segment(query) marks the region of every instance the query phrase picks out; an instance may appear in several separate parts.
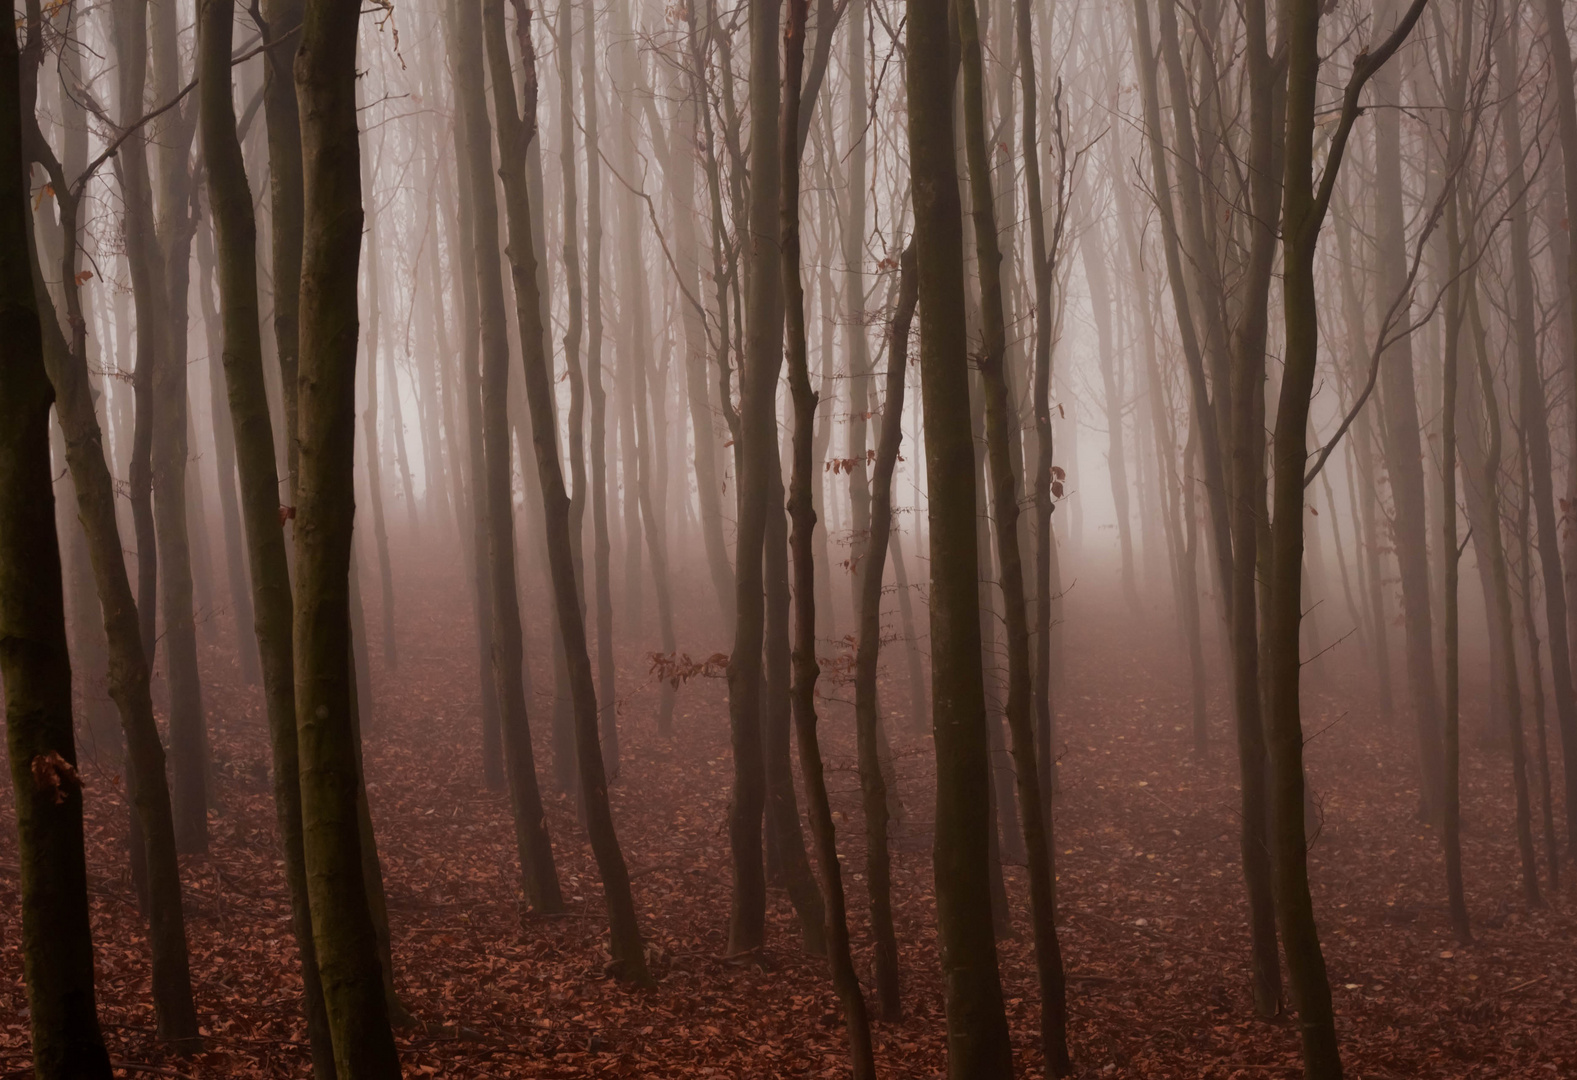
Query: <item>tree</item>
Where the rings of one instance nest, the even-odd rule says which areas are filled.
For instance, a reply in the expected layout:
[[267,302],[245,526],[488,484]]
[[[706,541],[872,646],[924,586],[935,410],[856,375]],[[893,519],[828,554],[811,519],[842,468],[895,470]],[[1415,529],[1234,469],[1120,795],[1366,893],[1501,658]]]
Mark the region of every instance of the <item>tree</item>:
[[948,1033],[948,1073],[953,1079],[1010,1074],[1011,1053],[992,929],[989,877],[990,781],[976,573],[975,481],[968,387],[968,346],[964,308],[962,212],[958,189],[952,80],[937,75],[949,69],[949,0],[907,0],[906,77],[921,337],[920,353],[931,558],[932,721],[937,765],[934,866]]
[[[484,449],[489,579],[492,585],[492,666],[501,715],[505,762],[514,813],[517,850],[526,900],[533,909],[549,913],[563,910],[563,900],[542,805],[522,683],[523,641],[516,585],[513,494],[508,408],[509,356],[503,283],[498,255],[499,228],[490,127],[481,66],[472,63],[455,67],[456,92],[466,133],[476,279],[482,330],[481,431]],[[482,15],[478,0],[459,0],[454,9],[454,34],[458,56],[479,56],[483,47]]]
[[294,658],[305,862],[313,930],[339,1080],[399,1076],[400,1068],[390,1025],[375,927],[369,912],[359,816],[359,740],[350,635],[349,580],[354,512],[355,381],[358,327],[356,295],[362,221],[355,69],[359,6],[344,0],[307,0],[295,73],[302,135],[304,237],[299,318],[298,453]]
[[531,423],[531,435],[541,487],[554,606],[568,670],[574,715],[576,760],[586,828],[602,879],[610,922],[612,969],[617,976],[638,985],[650,984],[628,873],[614,828],[598,731],[599,717],[569,527],[569,501],[560,460],[547,359],[543,347],[542,307],[525,170],[526,148],[536,135],[537,83],[535,53],[530,34],[530,12],[522,0],[516,0],[516,30],[521,58],[521,93],[517,98],[505,30],[504,0],[483,0],[483,26],[488,69],[492,79],[497,142],[508,224],[508,252]]
[[278,514],[279,488],[272,422],[265,385],[257,279],[257,233],[251,191],[236,125],[230,75],[235,5],[229,0],[201,0],[198,13],[198,58],[200,127],[214,231],[223,324],[223,378],[240,477],[242,510],[253,591],[254,631],[261,657],[273,770],[275,809],[291,902],[292,926],[300,957],[304,1004],[316,1078],[333,1080],[332,1042],[317,963],[305,864],[292,633],[293,603],[284,534]]
[[8,32],[0,43],[0,331],[7,346],[0,356],[0,672],[4,683],[7,744],[16,817],[23,925],[22,951],[35,1075],[41,1080],[112,1076],[97,1017],[84,850],[82,783],[77,773],[61,567],[55,527],[49,437],[50,411],[54,395],[45,371],[39,315],[30,265],[22,122],[22,77],[16,35]]
[[1277,919],[1300,1023],[1305,1071],[1310,1080],[1339,1080],[1342,1074],[1330,988],[1309,890],[1304,812],[1303,734],[1299,696],[1299,623],[1302,611],[1303,535],[1309,406],[1315,380],[1318,342],[1318,308],[1313,267],[1319,236],[1365,85],[1405,41],[1428,0],[1416,0],[1379,46],[1359,52],[1344,90],[1338,119],[1319,178],[1313,172],[1320,62],[1319,33],[1322,9],[1318,0],[1292,0],[1282,9],[1287,65],[1283,210],[1285,355],[1273,441],[1274,469],[1270,599],[1266,649],[1270,665],[1266,717],[1266,737],[1271,775],[1272,842]]

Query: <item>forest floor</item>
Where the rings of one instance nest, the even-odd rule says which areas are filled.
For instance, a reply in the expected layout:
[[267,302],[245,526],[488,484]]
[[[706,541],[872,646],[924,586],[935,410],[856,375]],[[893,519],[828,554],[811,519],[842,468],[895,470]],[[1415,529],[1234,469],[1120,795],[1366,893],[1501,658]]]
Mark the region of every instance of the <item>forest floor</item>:
[[[724,957],[731,880],[725,819],[732,773],[723,680],[696,678],[679,690],[673,739],[656,734],[657,686],[628,634],[619,677],[623,758],[611,795],[658,988],[640,992],[608,980],[600,884],[569,799],[553,786],[549,739],[552,681],[543,646],[550,609],[538,598],[525,612],[536,674],[532,718],[560,876],[572,909],[564,918],[521,916],[508,800],[481,785],[475,655],[460,569],[453,563],[399,575],[399,667],[390,671],[373,645],[375,721],[365,735],[369,788],[387,884],[399,993],[426,1028],[397,1032],[406,1076],[790,1077],[847,1075],[844,1032],[823,962],[805,955],[783,890],[771,891],[767,947],[745,958]],[[1063,950],[1070,978],[1071,1045],[1080,1077],[1292,1078],[1301,1074],[1296,1021],[1251,1018],[1234,747],[1222,695],[1211,697],[1211,754],[1199,761],[1190,751],[1187,681],[1168,618],[1129,619],[1119,603],[1074,591],[1068,610],[1067,690],[1060,704],[1061,786],[1056,822]],[[1577,893],[1570,881],[1547,909],[1529,910],[1521,899],[1507,755],[1468,742],[1464,756],[1465,867],[1476,942],[1459,947],[1448,932],[1438,839],[1415,819],[1414,745],[1406,722],[1355,702],[1363,660],[1350,641],[1324,657],[1306,699],[1309,775],[1322,822],[1310,866],[1349,1078],[1577,1077]],[[205,1052],[177,1059],[154,1038],[146,944],[124,862],[126,804],[112,774],[86,763],[88,851],[101,1018],[112,1058],[132,1077],[308,1076],[286,895],[276,848],[261,693],[240,683],[226,622],[203,652],[217,796],[209,855],[183,859],[190,946]],[[896,655],[884,689],[905,814],[894,835],[894,897],[903,964],[904,1020],[875,1026],[879,1074],[902,1079],[943,1076],[945,1039],[929,853],[933,764],[928,736],[913,730]],[[849,688],[826,679],[822,726],[860,971],[869,979],[871,961]],[[11,792],[0,807],[0,1078],[25,1074],[29,1059]],[[1016,933],[1000,947],[1018,1074],[1039,1077],[1038,1014],[1024,875],[1008,870]],[[697,600],[685,649],[698,658],[730,644]]]

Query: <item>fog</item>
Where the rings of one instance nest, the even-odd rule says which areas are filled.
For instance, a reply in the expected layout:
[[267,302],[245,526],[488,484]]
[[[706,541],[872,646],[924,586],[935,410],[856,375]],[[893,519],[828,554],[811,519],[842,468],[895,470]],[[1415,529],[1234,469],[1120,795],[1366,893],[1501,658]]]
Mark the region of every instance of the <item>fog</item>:
[[261,0],[26,0],[0,58],[0,172],[0,637],[10,769],[0,842],[0,1071],[40,1076],[672,1076],[1527,1077],[1577,1072],[1571,860],[1577,805],[1573,503],[1577,503],[1577,108],[1568,7],[1560,2],[1243,0],[789,0],[621,2]]

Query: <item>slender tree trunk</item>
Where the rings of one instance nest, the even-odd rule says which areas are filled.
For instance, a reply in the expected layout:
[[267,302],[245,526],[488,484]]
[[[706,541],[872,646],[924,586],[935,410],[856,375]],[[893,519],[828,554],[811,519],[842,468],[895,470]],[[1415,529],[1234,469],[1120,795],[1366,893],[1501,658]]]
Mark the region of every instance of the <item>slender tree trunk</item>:
[[[1442,840],[1449,912],[1454,932],[1460,943],[1467,944],[1472,937],[1465,897],[1462,870],[1460,782],[1460,633],[1458,597],[1461,542],[1457,530],[1457,423],[1459,408],[1460,345],[1464,327],[1464,304],[1461,289],[1463,250],[1458,194],[1453,190],[1445,193],[1446,294],[1443,354],[1443,405],[1441,415],[1442,546],[1445,574],[1444,609],[1444,788]],[[1469,63],[1472,56],[1473,5],[1470,0],[1458,3],[1458,54],[1446,88],[1449,131],[1444,166],[1454,189],[1456,168],[1464,151],[1465,99]],[[1436,10],[1436,26],[1444,25]]]
[[599,722],[605,766],[616,770],[619,754],[613,647],[613,624],[610,567],[611,546],[608,527],[607,410],[602,367],[603,320],[601,286],[603,225],[600,168],[596,14],[593,0],[583,0],[582,92],[584,105],[582,122],[586,149],[587,194],[586,287],[587,323],[587,374],[590,402],[591,497],[593,517],[593,558],[596,580],[597,689],[601,710]]
[[224,0],[205,0],[199,5],[198,63],[202,142],[218,260],[218,280],[222,314],[222,369],[227,401],[226,424],[234,431],[252,583],[255,640],[261,656],[271,749],[275,807],[291,901],[292,925],[299,952],[314,1074],[320,1080],[331,1080],[335,1073],[331,1036],[316,956],[305,863],[292,634],[293,605],[284,534],[278,514],[279,488],[272,423],[265,389],[257,278],[257,237],[252,198],[236,127],[229,75],[235,8]]
[[1499,78],[1501,135],[1508,162],[1508,185],[1514,199],[1509,212],[1512,300],[1511,327],[1517,365],[1519,431],[1527,447],[1527,466],[1542,576],[1554,703],[1563,746],[1566,781],[1568,844],[1577,818],[1577,701],[1574,697],[1571,653],[1568,635],[1565,583],[1560,557],[1560,535],[1553,492],[1553,466],[1544,380],[1539,361],[1537,298],[1534,288],[1526,173],[1518,91],[1521,76],[1517,38],[1521,11],[1511,10],[1495,44],[1497,73]]
[[[166,782],[165,755],[154,716],[148,667],[116,517],[114,482],[106,463],[87,362],[86,328],[77,281],[80,189],[70,187],[58,162],[50,155],[44,164],[57,190],[63,240],[60,271],[70,342],[62,334],[35,250],[30,254],[33,291],[40,314],[46,370],[54,388],[55,410],[66,444],[66,456],[77,498],[76,512],[87,537],[108,649],[109,692],[119,712],[127,749],[127,793],[132,805],[132,871],[148,921],[152,956],[152,986],[158,1032],[181,1045],[193,1046],[199,1029],[193,1001],[170,792]],[[28,134],[42,156],[47,145],[32,119],[36,110],[26,107],[24,122],[33,124]],[[30,59],[41,45],[29,38]]]
[[[730,724],[735,776],[729,826],[734,882],[727,951],[733,955],[760,947],[764,938],[765,892],[761,837],[764,806],[762,654],[765,624],[763,558],[768,513],[779,512],[770,506],[771,472],[775,467],[775,398],[782,343],[781,272],[778,255],[779,148],[775,139],[751,139],[748,161],[751,178],[746,245],[747,341],[741,358],[739,418],[735,433],[737,512],[735,641],[728,668]],[[779,101],[779,36],[782,0],[758,0],[750,6],[750,113],[753,130],[768,132],[777,121]],[[726,382],[722,399],[729,400]]]
[[[1530,904],[1538,903],[1537,861],[1533,846],[1530,803],[1525,760],[1522,692],[1515,657],[1510,570],[1500,527],[1501,514],[1500,477],[1503,448],[1502,427],[1478,297],[1475,292],[1476,272],[1464,283],[1469,327],[1473,337],[1479,395],[1485,413],[1487,442],[1480,485],[1484,490],[1497,527],[1486,535],[1488,557],[1493,577],[1497,617],[1490,622],[1491,631],[1502,635],[1502,652],[1511,659],[1505,674],[1506,718],[1512,753],[1513,785],[1516,802],[1515,823],[1521,864],[1524,895]],[[1530,666],[1537,675],[1537,637],[1529,634]],[[1525,618],[1532,608],[1525,603]]]
[[[477,289],[481,322],[481,433],[484,444],[489,580],[494,588],[490,601],[495,691],[500,705],[505,769],[509,783],[523,890],[530,908],[549,913],[563,910],[563,899],[539,790],[522,677],[524,647],[517,587],[508,402],[509,349],[503,280],[498,256],[499,220],[495,189],[492,144],[482,67],[474,62],[455,70],[456,92],[465,128]],[[480,0],[456,0],[453,26],[458,56],[476,58],[483,54],[483,20]]]
[[990,782],[980,638],[976,532],[973,518],[975,478],[969,405],[962,217],[955,150],[953,80],[938,75],[954,69],[949,60],[951,5],[943,0],[908,0],[905,61],[921,329],[921,366],[929,504],[933,726],[937,767],[934,869],[948,1036],[948,1076],[954,1079],[1009,1075],[1012,1058],[992,930],[989,880]]
[[[456,237],[459,257],[450,264],[457,280],[461,303],[462,346],[459,357],[462,369],[461,392],[464,396],[470,503],[468,544],[474,577],[474,613],[476,618],[482,715],[482,760],[485,785],[496,792],[506,786],[498,688],[493,672],[493,589],[488,548],[487,470],[482,419],[479,346],[481,317],[477,283],[480,272],[472,191],[474,183],[468,163],[474,142],[465,135],[463,119],[453,124],[454,154],[459,189],[466,197],[455,199],[458,207]],[[443,23],[450,65],[456,81],[467,60],[458,43],[454,7],[445,6]],[[497,229],[488,234],[491,249],[496,248]],[[458,80],[455,97],[462,105],[466,99],[458,92]]]
[[1051,839],[1035,750],[1029,630],[1022,559],[1019,546],[1018,493],[1012,458],[1011,433],[1017,414],[1009,395],[1005,369],[1007,330],[998,233],[985,128],[982,48],[974,0],[954,0],[961,47],[964,123],[977,254],[981,284],[984,339],[980,367],[985,395],[986,427],[993,520],[1003,598],[1008,658],[1008,694],[1005,712],[1011,736],[1030,888],[1038,980],[1042,998],[1041,1043],[1049,1075],[1066,1076],[1073,1070],[1068,1056],[1066,984],[1055,922]]
[[801,278],[799,132],[808,0],[790,0],[784,38],[784,94],[779,125],[781,184],[782,259],[789,381],[794,413],[789,510],[793,528],[791,539],[795,589],[795,621],[793,655],[793,717],[825,908],[826,946],[834,989],[842,1002],[854,1080],[874,1080],[875,1070],[869,1021],[861,986],[852,961],[840,864],[817,732],[815,685],[820,673],[816,655],[814,512],[811,486],[817,475],[812,453],[817,397],[809,378],[805,320],[805,296]]
[[522,99],[518,105],[505,33],[504,0],[484,0],[483,16],[488,68],[492,79],[500,169],[506,200],[509,256],[531,416],[532,437],[541,485],[554,604],[570,675],[581,796],[588,835],[602,878],[610,922],[612,970],[618,977],[640,985],[650,984],[628,874],[614,828],[598,731],[598,712],[569,530],[568,506],[553,416],[552,388],[543,343],[541,296],[525,172],[526,147],[536,134],[537,76],[527,8],[520,2],[516,27],[522,63]]
[[858,571],[860,584],[858,642],[856,655],[855,698],[858,763],[867,838],[867,876],[875,950],[876,986],[883,1019],[895,1023],[901,1016],[900,971],[892,909],[890,856],[888,847],[889,793],[880,758],[882,733],[876,685],[881,633],[881,601],[888,542],[892,532],[892,478],[902,438],[902,418],[910,335],[917,301],[915,255],[912,243],[900,257],[900,285],[889,328],[887,380],[871,484],[872,521],[869,551]]
[[[1384,456],[1394,504],[1393,539],[1401,583],[1408,674],[1420,756],[1420,817],[1430,822],[1439,820],[1443,803],[1444,763],[1441,702],[1434,660],[1422,449],[1411,335],[1403,335],[1382,358],[1380,381]],[[1395,297],[1405,286],[1407,254],[1405,241],[1401,167],[1400,76],[1394,69],[1376,75],[1376,193],[1381,295]],[[1379,0],[1376,6],[1376,25],[1387,26],[1395,22],[1395,0]]]
[[355,683],[352,669],[348,588],[353,524],[357,283],[362,223],[355,66],[359,8],[342,0],[307,0],[295,76],[302,131],[304,245],[299,316],[298,487],[294,656],[305,860],[313,929],[339,1080],[399,1076],[400,1067],[391,1032],[376,931],[369,910],[358,805],[359,781]]
[[209,358],[210,416],[214,442],[217,480],[226,553],[226,565],[236,637],[236,651],[243,681],[252,686],[260,685],[261,675],[257,641],[253,628],[254,612],[246,566],[246,552],[236,492],[237,463],[234,433],[226,399],[226,380],[222,368],[223,331],[213,298],[215,267],[214,245],[205,232],[197,237],[197,256],[200,280],[198,291],[205,327]]
[[[1282,195],[1284,361],[1273,442],[1273,498],[1270,531],[1271,553],[1266,655],[1270,661],[1265,730],[1271,776],[1272,842],[1277,920],[1287,959],[1293,1001],[1299,1013],[1305,1073],[1311,1080],[1340,1080],[1342,1070],[1329,982],[1309,888],[1300,689],[1299,623],[1302,611],[1303,533],[1308,421],[1317,368],[1319,327],[1314,262],[1321,230],[1364,86],[1398,49],[1421,13],[1425,0],[1417,0],[1376,49],[1364,48],[1357,56],[1329,142],[1318,187],[1314,170],[1321,6],[1317,0],[1289,0],[1280,13],[1287,69]],[[1250,4],[1253,63],[1268,64],[1263,5]]]
[[[206,852],[209,754],[198,665],[186,480],[188,455],[187,324],[190,246],[197,221],[191,209],[192,172],[188,156],[196,117],[187,112],[158,123],[149,138],[156,149],[159,264],[165,279],[156,316],[165,326],[158,342],[163,351],[152,376],[151,478],[159,565],[159,592],[169,685],[169,732],[172,791],[177,844],[186,853]],[[149,4],[153,90],[160,101],[172,100],[184,81],[178,49],[178,16],[172,3]],[[139,337],[146,325],[139,317]]]
[[[45,369],[40,319],[29,256],[21,65],[14,29],[0,43],[0,331],[7,346],[0,364],[0,673],[4,684],[6,737],[17,826],[22,930],[21,948],[34,1074],[40,1080],[93,1080],[113,1075],[96,1014],[93,955],[84,846],[82,783],[76,771],[70,670],[63,603],[63,582],[55,526],[49,436],[52,389]],[[40,28],[29,26],[30,40]]]

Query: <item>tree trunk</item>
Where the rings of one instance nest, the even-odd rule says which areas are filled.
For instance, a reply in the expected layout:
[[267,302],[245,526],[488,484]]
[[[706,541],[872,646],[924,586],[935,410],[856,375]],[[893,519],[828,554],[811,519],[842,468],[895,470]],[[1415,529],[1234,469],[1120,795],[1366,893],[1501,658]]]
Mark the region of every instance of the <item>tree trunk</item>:
[[204,0],[199,6],[198,59],[201,135],[213,223],[222,318],[222,367],[228,410],[224,418],[234,433],[252,585],[255,641],[262,660],[277,820],[291,902],[292,925],[299,953],[314,1074],[319,1080],[332,1080],[335,1073],[330,1031],[316,956],[305,863],[292,634],[293,605],[284,534],[278,514],[279,488],[272,423],[265,389],[257,278],[257,239],[252,197],[236,127],[229,72],[233,43],[234,5],[220,0]]
[[613,623],[610,568],[611,547],[608,524],[607,407],[602,368],[603,319],[601,285],[603,228],[599,146],[596,14],[592,0],[583,0],[582,88],[584,105],[582,123],[585,138],[587,181],[586,299],[587,311],[587,374],[590,402],[591,497],[593,516],[593,558],[596,580],[597,688],[601,711],[599,722],[605,766],[616,770],[619,754],[613,647]]
[[957,179],[952,79],[938,76],[953,69],[949,59],[950,4],[937,0],[907,0],[906,79],[921,323],[921,366],[929,503],[931,640],[933,663],[933,727],[937,768],[934,869],[948,1036],[948,1075],[954,1079],[1009,1075],[1012,1058],[992,930],[989,880],[990,786],[977,583],[978,554],[974,521],[975,477],[969,405],[962,215]]
[[333,0],[308,0],[295,76],[302,131],[304,238],[299,316],[298,487],[294,656],[305,860],[313,928],[339,1080],[397,1076],[401,1070],[391,1032],[375,927],[369,912],[358,808],[359,775],[355,685],[352,671],[348,588],[353,524],[357,284],[362,222],[356,83],[357,6]]
[[[226,399],[226,381],[222,365],[224,334],[213,298],[215,267],[214,243],[206,232],[197,237],[197,256],[200,280],[198,291],[205,327],[209,360],[210,412],[223,531],[225,539],[226,565],[236,639],[236,650],[243,682],[252,687],[261,683],[261,673],[257,641],[253,626],[255,616],[246,567],[246,551],[236,492],[237,463],[234,433]],[[272,434],[270,430],[270,451],[272,455]]]
[[805,296],[801,278],[800,203],[800,120],[808,0],[790,0],[784,38],[784,94],[778,130],[781,185],[782,258],[789,381],[794,413],[789,511],[793,526],[791,540],[794,575],[793,717],[824,901],[826,946],[834,989],[842,1002],[854,1080],[873,1080],[876,1074],[866,1005],[850,951],[844,889],[817,730],[815,685],[820,672],[816,656],[814,512],[811,485],[817,477],[812,451],[817,401],[809,376],[805,321]]
[[1537,299],[1533,278],[1526,172],[1517,87],[1521,78],[1517,37],[1521,15],[1513,9],[1495,43],[1502,141],[1508,160],[1508,185],[1514,199],[1509,212],[1513,312],[1511,316],[1512,344],[1517,358],[1519,436],[1526,441],[1527,465],[1543,581],[1553,695],[1564,754],[1568,834],[1577,822],[1577,703],[1574,696],[1564,577],[1560,557],[1560,534],[1553,493],[1553,470],[1546,396],[1539,358]]
[[484,447],[488,577],[493,589],[490,603],[495,691],[500,705],[505,769],[509,783],[523,890],[529,907],[549,914],[563,910],[563,899],[539,790],[522,677],[524,646],[517,590],[508,399],[509,347],[503,282],[497,247],[500,235],[492,147],[482,67],[473,62],[483,51],[483,21],[480,0],[456,0],[453,24],[457,55],[474,60],[455,69],[456,91],[465,130],[473,230],[472,241],[481,323],[481,431]]
[[[45,371],[40,319],[30,261],[22,129],[23,97],[18,48],[13,30],[0,45],[0,248],[0,330],[7,345],[0,367],[0,672],[4,686],[7,743],[17,827],[22,921],[21,949],[32,1044],[33,1074],[41,1080],[109,1079],[112,1073],[96,1015],[93,954],[84,845],[82,785],[76,770],[70,672],[52,486],[49,426],[53,392]],[[30,24],[30,40],[40,31]]]
[[[86,356],[86,327],[77,280],[80,188],[70,186],[37,128],[32,106],[24,112],[31,137],[58,192],[62,239],[61,286],[72,336],[69,344],[61,331],[35,250],[31,253],[34,297],[39,308],[46,368],[54,389],[56,415],[65,438],[66,456],[77,498],[76,512],[87,537],[109,653],[109,692],[117,707],[126,741],[128,795],[133,807],[131,848],[132,870],[148,920],[152,957],[152,985],[158,1033],[179,1043],[196,1039],[198,1028],[193,1002],[170,793],[166,782],[165,755],[154,716],[148,666],[116,516],[114,481],[106,463]],[[29,40],[29,56],[40,46]]]
[[915,255],[912,243],[900,257],[900,285],[889,329],[886,387],[871,485],[872,532],[866,558],[858,568],[860,586],[858,638],[855,677],[855,704],[858,763],[867,838],[867,876],[875,950],[876,985],[883,1019],[895,1023],[901,1016],[900,971],[891,900],[891,872],[888,846],[889,792],[879,756],[882,736],[877,687],[877,669],[881,639],[881,602],[888,543],[892,530],[892,478],[902,438],[902,418],[910,335],[917,301]]
[[[733,867],[733,891],[727,952],[734,955],[760,947],[764,938],[765,892],[761,837],[766,784],[762,759],[764,595],[763,556],[768,513],[779,512],[770,505],[771,472],[776,466],[776,387],[782,356],[781,268],[778,257],[779,147],[772,138],[752,139],[749,150],[750,192],[748,207],[747,340],[741,359],[739,418],[735,434],[737,508],[735,641],[728,668],[730,725],[735,774],[729,828]],[[750,6],[750,113],[753,130],[768,132],[777,121],[779,101],[779,34],[782,0],[759,0]],[[722,400],[729,401],[726,382]]]
[[[388,536],[383,500],[382,468],[383,458],[378,429],[378,374],[380,362],[381,280],[376,207],[372,186],[373,168],[371,144],[369,139],[361,155],[362,198],[366,211],[366,242],[368,250],[366,288],[368,317],[364,344],[367,374],[363,416],[364,448],[371,521],[379,572],[382,650],[385,667],[391,671],[397,667],[398,659],[394,625],[394,594]],[[363,696],[370,699],[371,684],[361,686]]]
[[[1393,540],[1401,583],[1408,674],[1419,749],[1420,775],[1420,819],[1438,822],[1443,804],[1444,766],[1442,712],[1434,661],[1422,447],[1411,337],[1403,334],[1382,358],[1380,380],[1384,458],[1394,503]],[[1400,76],[1395,70],[1381,71],[1374,80],[1378,108],[1375,114],[1377,240],[1382,296],[1395,297],[1405,286],[1407,267],[1401,171]],[[1394,20],[1395,0],[1379,0],[1376,6],[1376,25],[1389,26]]]
[[525,171],[526,148],[536,133],[537,77],[527,9],[522,2],[516,27],[521,52],[523,100],[518,106],[505,33],[504,0],[484,0],[483,16],[488,67],[492,79],[500,165],[506,200],[509,255],[537,466],[541,484],[554,605],[570,675],[581,795],[588,836],[602,877],[609,916],[613,974],[638,985],[650,985],[627,869],[616,838],[598,734],[598,712],[569,530],[569,500],[565,489],[553,416],[552,387],[543,343],[542,306]]
[[977,258],[981,283],[984,340],[980,367],[985,397],[987,450],[1008,657],[1008,691],[1005,713],[1010,731],[1030,888],[1038,980],[1042,998],[1041,1044],[1048,1074],[1065,1077],[1073,1070],[1068,1056],[1066,984],[1055,923],[1051,842],[1035,749],[1029,631],[1022,559],[1019,544],[1019,505],[1010,434],[1018,416],[1009,395],[1005,369],[1007,325],[996,214],[992,190],[983,95],[982,48],[974,0],[954,0],[961,48],[964,122]]

